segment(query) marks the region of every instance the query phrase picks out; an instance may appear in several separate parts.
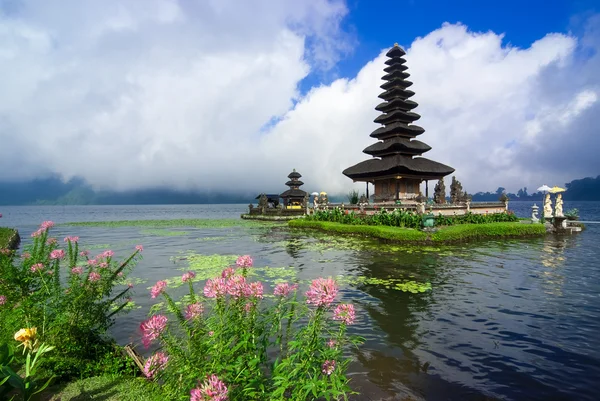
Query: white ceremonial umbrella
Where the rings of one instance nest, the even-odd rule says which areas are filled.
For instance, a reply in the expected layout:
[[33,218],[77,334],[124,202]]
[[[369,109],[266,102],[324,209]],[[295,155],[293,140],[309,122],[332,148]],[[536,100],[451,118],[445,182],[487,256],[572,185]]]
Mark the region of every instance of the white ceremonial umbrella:
[[546,192],[550,191],[552,188],[548,186],[545,183],[544,185],[538,188],[537,191],[541,191],[545,193]]
[[320,194],[318,192],[315,192],[311,193],[311,196],[317,196]]

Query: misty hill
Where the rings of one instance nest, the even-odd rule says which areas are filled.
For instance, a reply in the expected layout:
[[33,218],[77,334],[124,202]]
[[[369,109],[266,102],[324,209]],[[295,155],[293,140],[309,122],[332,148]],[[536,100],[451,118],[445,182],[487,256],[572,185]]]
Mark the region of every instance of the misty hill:
[[[38,179],[26,182],[0,182],[0,205],[115,205],[138,204],[206,204],[233,203],[256,203],[255,197],[259,193],[241,193],[176,191],[162,188],[121,192],[111,191],[95,191],[81,179],[73,179],[65,183],[56,177],[44,179]],[[600,176],[574,180],[566,184],[567,192],[564,193],[564,199],[572,201],[600,201]],[[538,201],[542,198],[542,194],[537,192],[529,194],[526,187],[519,190],[516,194],[508,193],[509,198],[513,200],[529,200]],[[473,201],[497,201],[500,195],[506,190],[500,186],[495,192],[479,192],[473,195]],[[347,202],[346,196],[331,194],[330,200],[336,202]]]

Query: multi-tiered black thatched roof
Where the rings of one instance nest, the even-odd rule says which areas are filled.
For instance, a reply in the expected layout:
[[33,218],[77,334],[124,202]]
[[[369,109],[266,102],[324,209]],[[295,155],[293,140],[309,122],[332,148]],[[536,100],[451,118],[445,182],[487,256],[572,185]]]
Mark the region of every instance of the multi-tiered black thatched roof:
[[288,202],[294,200],[294,201],[299,200],[300,202],[304,198],[307,193],[299,188],[304,183],[298,179],[301,178],[301,174],[294,169],[288,176],[289,180],[285,185],[291,188],[283,193],[279,196],[284,199],[284,203],[287,205]]
[[413,156],[419,156],[432,149],[428,145],[413,138],[425,132],[424,128],[411,124],[420,118],[420,115],[411,111],[419,105],[415,102],[408,99],[414,95],[413,91],[406,89],[413,84],[405,79],[411,75],[406,72],[407,69],[404,50],[397,44],[385,55],[390,58],[384,63],[388,66],[383,70],[387,73],[381,78],[386,82],[380,86],[385,91],[378,97],[386,101],[378,105],[375,109],[384,113],[373,121],[384,125],[369,135],[380,141],[364,149],[363,152],[375,157],[359,163],[344,170],[343,174],[356,181],[372,181],[376,179],[397,176],[426,179],[436,179],[441,178],[454,172],[453,168],[426,158]]

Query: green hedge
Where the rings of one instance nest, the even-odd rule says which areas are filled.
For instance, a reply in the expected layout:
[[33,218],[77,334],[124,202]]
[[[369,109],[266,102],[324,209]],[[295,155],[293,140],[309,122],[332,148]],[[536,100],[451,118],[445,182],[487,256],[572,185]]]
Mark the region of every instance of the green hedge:
[[0,249],[13,249],[17,247],[20,241],[20,239],[17,230],[10,228],[0,227]]
[[319,229],[323,231],[348,234],[364,235],[388,240],[404,242],[456,242],[473,239],[517,237],[538,236],[544,235],[546,231],[543,224],[504,223],[470,224],[462,224],[454,226],[443,227],[432,233],[428,233],[413,229],[383,226],[352,225],[320,221],[312,221],[304,219],[299,219],[288,222],[290,227],[297,228]]

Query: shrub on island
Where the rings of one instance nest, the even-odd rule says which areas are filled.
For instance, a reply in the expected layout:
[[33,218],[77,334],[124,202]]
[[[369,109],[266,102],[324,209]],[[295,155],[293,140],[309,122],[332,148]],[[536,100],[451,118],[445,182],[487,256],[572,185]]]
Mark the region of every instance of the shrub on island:
[[[396,209],[390,212],[383,209],[371,215],[366,215],[358,214],[353,211],[343,210],[337,207],[330,210],[325,210],[317,211],[313,214],[305,217],[306,221],[322,221],[353,225],[384,226],[414,228],[423,228],[423,216],[410,210]],[[470,213],[462,215],[445,216],[441,214],[435,217],[435,226],[447,226],[463,224],[484,224],[502,222],[516,222],[519,220],[512,211],[505,213],[476,214]]]
[[333,305],[338,289],[334,280],[322,278],[313,281],[303,300],[298,299],[297,286],[286,283],[276,284],[273,294],[274,302],[265,302],[263,283],[247,281],[247,271],[252,265],[252,259],[247,256],[238,258],[237,269],[227,267],[220,276],[207,280],[201,296],[194,289],[195,273],[185,273],[181,279],[189,285],[189,292],[180,303],[174,301],[166,291],[166,282],[160,280],[151,290],[151,297],[164,296],[169,317],[163,313],[155,314],[141,324],[142,341],[146,347],[155,344],[160,348],[146,362],[144,373],[150,380],[159,381],[169,399],[182,399],[187,396],[193,401],[209,399],[222,400],[271,400],[320,398],[326,399],[346,398],[350,391],[345,373],[349,360],[342,355],[345,348],[360,343],[361,338],[347,336],[347,326],[355,322],[355,312],[352,304]]

